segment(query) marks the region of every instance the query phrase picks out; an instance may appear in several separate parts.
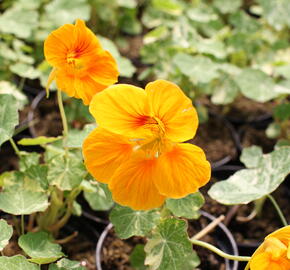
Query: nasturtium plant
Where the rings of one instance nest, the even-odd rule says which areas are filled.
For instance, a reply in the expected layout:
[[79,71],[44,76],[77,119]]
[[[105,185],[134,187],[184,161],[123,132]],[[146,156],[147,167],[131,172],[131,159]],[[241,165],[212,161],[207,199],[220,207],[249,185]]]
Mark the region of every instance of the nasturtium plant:
[[284,146],[279,148],[268,154],[263,155],[261,150],[258,146],[253,146],[248,149],[246,148],[243,152],[241,159],[242,162],[246,165],[247,169],[243,169],[237,172],[226,180],[215,183],[209,190],[209,195],[214,199],[223,204],[246,204],[269,194],[276,190],[290,172],[289,164],[290,160],[290,147]]
[[76,261],[72,261],[65,258],[64,258],[60,260],[55,264],[50,264],[48,270],[85,270],[87,269],[83,266],[81,266],[81,263]]
[[13,96],[5,94],[0,94],[0,145],[11,138],[13,134],[15,127],[18,123],[18,108],[15,106],[16,100]]
[[191,219],[197,219],[200,215],[199,211],[198,210],[202,207],[204,203],[204,199],[200,192],[197,192],[180,199],[167,199],[166,202],[166,206],[175,216],[179,217],[183,217]]
[[110,219],[115,227],[116,232],[120,238],[128,238],[134,235],[144,236],[150,232],[155,225],[156,221],[159,219],[160,215],[156,210],[144,211],[137,211],[130,209],[132,208],[116,205],[113,209],[110,214]]
[[47,264],[55,261],[65,255],[61,251],[61,246],[58,244],[52,242],[53,239],[50,239],[49,234],[41,231],[36,233],[30,232],[24,235],[20,236],[18,243],[25,253],[30,257],[29,261],[39,264]]
[[8,257],[4,256],[0,256],[0,270],[8,270],[6,269],[13,270],[40,270],[40,266],[36,264],[29,262],[24,256],[20,255],[15,255],[17,256]]
[[2,251],[8,243],[13,234],[13,230],[12,226],[7,223],[4,219],[0,219],[0,232],[1,230],[0,239],[0,251]]
[[[181,268],[188,270],[192,269],[192,260],[194,253],[192,246],[188,238],[186,230],[187,229],[187,225],[185,221],[173,218],[169,219],[166,219],[160,222],[160,223],[149,238],[147,243],[145,246],[146,257],[145,264],[150,266],[151,269],[156,270],[177,270]],[[199,265],[199,259],[195,257],[195,266]]]

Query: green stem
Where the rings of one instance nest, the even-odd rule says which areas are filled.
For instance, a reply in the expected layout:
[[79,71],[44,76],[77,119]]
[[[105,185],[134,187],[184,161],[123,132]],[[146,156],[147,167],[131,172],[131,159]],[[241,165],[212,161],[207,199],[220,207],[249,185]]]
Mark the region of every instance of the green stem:
[[9,140],[15,152],[18,156],[19,158],[21,155],[20,150],[19,149],[13,139],[14,138],[10,138]]
[[63,104],[61,89],[60,91],[58,88],[57,93],[58,104],[59,108],[61,117],[63,126],[63,141],[66,154],[66,157],[68,157],[67,139],[68,133],[68,126],[66,117]]
[[252,258],[251,257],[243,256],[237,256],[228,254],[224,252],[212,245],[208,243],[198,240],[191,238],[190,241],[192,244],[200,246],[208,249],[220,256],[230,260],[243,261],[248,261]]
[[21,215],[21,235],[24,235],[25,231],[25,229],[24,226],[25,228],[24,221],[24,215]]
[[278,204],[272,195],[268,194],[267,196],[270,200],[275,208],[280,218],[282,223],[284,226],[288,226],[288,225],[287,221],[280,208]]

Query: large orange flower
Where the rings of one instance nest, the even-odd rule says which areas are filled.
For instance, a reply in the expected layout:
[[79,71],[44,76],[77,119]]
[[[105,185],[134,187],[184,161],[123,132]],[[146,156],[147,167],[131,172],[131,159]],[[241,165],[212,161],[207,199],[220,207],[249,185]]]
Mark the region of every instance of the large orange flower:
[[118,71],[116,62],[110,53],[102,48],[99,41],[92,31],[87,28],[83,20],[77,20],[75,25],[69,24],[65,24],[50,34],[45,41],[44,46],[44,53],[46,59],[54,68],[50,76],[48,84],[55,78],[58,88],[67,93],[69,96],[79,98],[83,100],[84,104],[88,105],[95,94],[108,86],[113,84],[117,81]]
[[260,246],[255,252],[252,257],[245,269],[258,270],[290,270],[290,226],[286,226],[268,235]]
[[192,138],[195,134],[198,123],[197,114],[191,102],[175,84],[162,80],[158,80],[148,84],[144,90],[140,88],[124,84],[112,86],[95,96],[90,105],[90,110],[100,126],[89,135],[84,142],[83,151],[86,167],[96,180],[108,184],[114,200],[120,204],[139,210],[145,210],[161,206],[166,198],[181,198],[196,191],[210,180],[210,166],[202,149],[193,145],[181,142]]

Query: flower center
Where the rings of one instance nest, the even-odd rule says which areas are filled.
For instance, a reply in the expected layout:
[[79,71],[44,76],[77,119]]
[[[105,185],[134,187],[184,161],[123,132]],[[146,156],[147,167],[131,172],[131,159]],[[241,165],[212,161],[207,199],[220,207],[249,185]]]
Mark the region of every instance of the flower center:
[[77,57],[79,56],[77,52],[73,51],[74,52],[69,52],[67,55],[66,60],[70,67],[71,67],[75,69],[82,69],[84,67],[81,60]]
[[146,129],[150,129],[152,133],[156,136],[161,136],[163,137],[165,133],[165,129],[164,125],[161,120],[156,117],[149,117],[146,121],[144,126]]

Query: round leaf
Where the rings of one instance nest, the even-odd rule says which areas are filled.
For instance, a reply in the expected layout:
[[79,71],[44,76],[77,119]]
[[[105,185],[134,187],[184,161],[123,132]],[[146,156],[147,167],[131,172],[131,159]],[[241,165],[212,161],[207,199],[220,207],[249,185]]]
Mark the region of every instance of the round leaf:
[[270,100],[274,98],[278,95],[274,90],[275,85],[271,77],[270,77],[262,71],[248,68],[249,69],[244,69],[235,79],[236,82],[240,88],[243,95],[249,98],[259,102],[265,102]]
[[19,246],[23,249],[26,254],[32,258],[28,261],[34,262],[38,264],[45,264],[50,263],[55,261],[64,255],[61,251],[61,246],[58,244],[52,243],[48,233],[44,232],[38,232],[34,233],[30,232],[26,234],[21,236],[20,237],[18,241]]
[[11,138],[13,134],[15,126],[17,125],[19,120],[18,113],[18,109],[16,105],[16,100],[13,96],[9,95],[4,95],[0,94],[0,145]]
[[119,237],[123,239],[128,238],[135,235],[138,236],[144,236],[151,231],[159,217],[159,213],[154,210],[148,211],[135,211],[130,208],[117,205],[113,208],[110,214],[110,219],[114,226],[117,233]]
[[8,244],[9,240],[12,236],[13,232],[13,230],[12,226],[7,223],[4,219],[0,219],[0,251],[2,251],[7,244]]
[[[273,192],[283,181],[290,172],[290,147],[285,146],[279,148],[268,154],[262,156],[260,162],[253,162],[259,167],[252,169],[244,169],[237,172],[226,180],[215,183],[209,190],[209,195],[214,199],[223,204],[246,204]],[[250,163],[248,158],[246,163]]]
[[26,258],[20,255],[15,256],[11,257],[0,256],[0,270],[40,270],[40,268],[38,265],[28,262]]
[[150,238],[145,246],[146,257],[145,264],[150,266],[150,269],[155,270],[181,270],[179,269],[188,270],[192,270],[191,260],[186,259],[191,258],[194,253],[192,246],[188,238],[187,231],[187,223],[183,220],[171,219],[167,219],[160,222],[156,230]]
[[5,191],[0,193],[0,209],[5,212],[10,214],[17,215],[28,215],[36,212],[40,212],[45,211],[48,206],[48,196],[44,193],[40,192],[36,192],[20,189],[9,189],[9,191]]
[[166,202],[166,206],[175,216],[188,218],[192,218],[197,219],[200,215],[198,211],[202,206],[204,203],[204,199],[201,193],[199,192],[195,192],[197,193],[192,194],[180,199],[167,199]]

